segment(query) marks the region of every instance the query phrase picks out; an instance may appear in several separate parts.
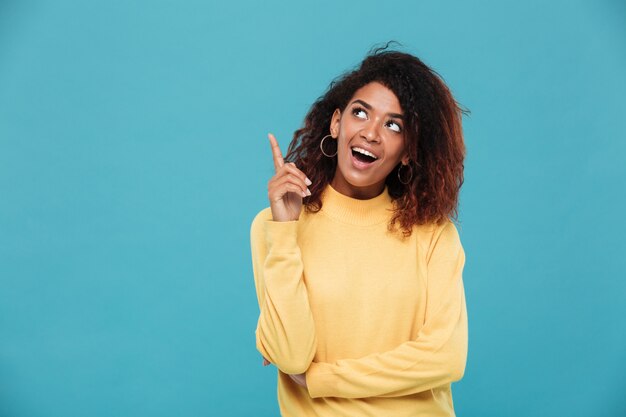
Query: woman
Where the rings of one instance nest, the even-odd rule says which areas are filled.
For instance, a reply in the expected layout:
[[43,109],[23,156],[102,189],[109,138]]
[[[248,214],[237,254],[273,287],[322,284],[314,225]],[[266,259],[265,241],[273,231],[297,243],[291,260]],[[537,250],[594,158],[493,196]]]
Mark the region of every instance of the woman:
[[332,82],[327,92],[313,104],[302,128],[295,133],[284,162],[276,139],[269,134],[276,173],[268,183],[269,208],[262,210],[251,223],[252,262],[260,311],[255,343],[266,364],[272,363],[279,369],[278,396],[282,416],[454,416],[450,384],[463,376],[467,353],[467,318],[462,278],[465,256],[455,224],[459,191],[463,181],[464,146],[461,125],[462,111],[441,79],[417,57],[400,52],[380,48],[370,53],[357,69]]

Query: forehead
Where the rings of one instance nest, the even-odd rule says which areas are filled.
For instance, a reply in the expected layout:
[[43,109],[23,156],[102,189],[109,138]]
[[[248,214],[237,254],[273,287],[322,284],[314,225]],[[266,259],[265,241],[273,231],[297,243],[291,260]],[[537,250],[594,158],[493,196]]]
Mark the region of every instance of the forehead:
[[374,109],[386,112],[402,113],[402,109],[399,101],[395,94],[389,88],[378,82],[370,82],[356,91],[350,101],[351,104],[355,100],[363,100],[373,107]]

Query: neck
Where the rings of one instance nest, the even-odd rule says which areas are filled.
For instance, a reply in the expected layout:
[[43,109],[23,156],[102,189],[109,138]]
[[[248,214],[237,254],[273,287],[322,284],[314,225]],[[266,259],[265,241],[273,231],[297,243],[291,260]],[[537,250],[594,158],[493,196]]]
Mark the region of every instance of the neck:
[[321,197],[322,203],[322,207],[321,211],[326,215],[347,224],[366,226],[371,225],[388,222],[393,211],[393,203],[386,186],[378,195],[368,199],[360,199],[346,195],[333,188],[332,184],[328,184],[323,192]]
[[331,182],[333,189],[342,194],[353,199],[366,200],[374,198],[380,195],[385,189],[385,183],[382,182],[368,186],[362,187],[353,186],[353,185],[335,175],[335,176]]

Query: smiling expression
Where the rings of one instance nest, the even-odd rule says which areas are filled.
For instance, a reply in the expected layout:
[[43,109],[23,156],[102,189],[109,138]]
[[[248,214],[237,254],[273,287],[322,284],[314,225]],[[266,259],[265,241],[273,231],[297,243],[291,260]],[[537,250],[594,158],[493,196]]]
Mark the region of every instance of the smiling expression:
[[395,94],[379,82],[371,82],[357,90],[348,103],[343,113],[337,108],[333,114],[330,128],[332,137],[337,139],[337,167],[331,184],[334,189],[345,195],[359,199],[368,199],[379,195],[384,189],[386,176],[402,161],[405,165],[409,160],[404,143],[405,137],[404,130],[403,111]]

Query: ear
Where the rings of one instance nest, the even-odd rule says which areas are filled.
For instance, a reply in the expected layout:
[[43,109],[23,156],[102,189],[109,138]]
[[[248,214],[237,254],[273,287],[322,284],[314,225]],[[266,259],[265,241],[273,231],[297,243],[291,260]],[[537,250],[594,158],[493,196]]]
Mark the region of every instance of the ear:
[[338,137],[340,129],[341,111],[338,109],[336,109],[333,114],[331,118],[330,127],[331,136],[335,139]]
[[401,163],[404,165],[408,165],[410,159],[409,156],[408,152],[404,151],[401,158]]

